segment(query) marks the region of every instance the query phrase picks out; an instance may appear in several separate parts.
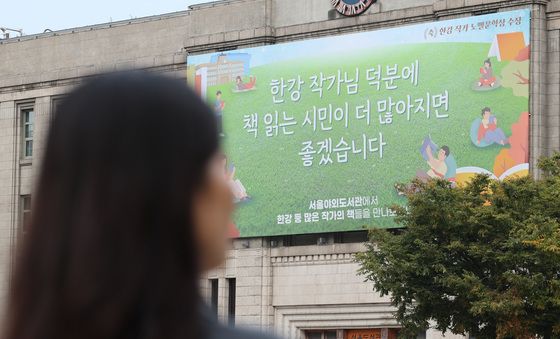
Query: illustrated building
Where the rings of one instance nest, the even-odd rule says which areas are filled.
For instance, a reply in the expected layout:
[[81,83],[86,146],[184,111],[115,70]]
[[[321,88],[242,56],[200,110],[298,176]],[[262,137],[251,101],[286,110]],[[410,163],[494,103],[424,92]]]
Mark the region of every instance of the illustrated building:
[[228,59],[225,55],[218,57],[215,62],[200,65],[196,68],[201,69],[205,69],[207,85],[212,86],[228,83],[234,81],[237,76],[242,76],[244,73],[244,62],[240,61],[232,61]]
[[224,62],[228,61],[231,62],[243,62],[243,75],[249,75],[250,69],[250,62],[251,58],[250,54],[246,53],[225,52],[217,55],[213,55],[211,58],[211,63],[219,63],[220,58]]
[[[24,236],[23,221],[29,216],[33,190],[45,145],[44,141],[54,112],[63,95],[87,77],[99,72],[133,68],[141,68],[183,79],[187,73],[186,59],[191,55],[213,52],[235,53],[235,49],[363,31],[527,8],[531,9],[531,42],[529,83],[531,121],[530,126],[530,163],[533,169],[538,158],[560,148],[560,0],[379,0],[359,17],[347,18],[333,12],[330,0],[223,0],[191,6],[186,11],[0,40],[0,278],[0,305],[4,306],[12,273],[14,255]],[[237,239],[224,264],[201,278],[202,293],[223,321],[275,332],[281,336],[294,339],[393,338],[398,327],[389,298],[373,291],[373,285],[357,274],[358,265],[352,257],[365,249],[366,234],[362,232],[336,232],[332,233]],[[226,83],[246,74],[248,61],[241,55],[230,54],[230,57],[220,56],[197,69],[194,74],[199,88]],[[515,58],[525,46],[522,36],[498,37],[491,54],[503,59]],[[430,329],[419,338],[443,338],[441,333]],[[448,333],[445,338],[456,338]]]

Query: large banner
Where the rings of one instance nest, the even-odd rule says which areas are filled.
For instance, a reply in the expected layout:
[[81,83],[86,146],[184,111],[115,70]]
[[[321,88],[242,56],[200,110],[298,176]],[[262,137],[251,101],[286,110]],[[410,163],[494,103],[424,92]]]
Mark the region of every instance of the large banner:
[[442,178],[460,186],[476,173],[485,173],[500,180],[512,176],[527,175],[528,171],[530,10],[519,10],[488,15],[259,47],[188,57],[188,81],[214,110],[224,144],[224,174],[232,187],[238,207],[231,234],[243,237],[355,230],[365,227],[395,227],[391,205],[407,203],[395,187],[416,177],[421,179]]

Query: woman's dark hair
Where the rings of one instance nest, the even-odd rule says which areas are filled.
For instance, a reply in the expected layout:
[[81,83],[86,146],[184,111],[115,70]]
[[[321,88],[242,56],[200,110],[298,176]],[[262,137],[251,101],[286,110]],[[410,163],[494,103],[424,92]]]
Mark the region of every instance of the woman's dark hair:
[[64,100],[56,114],[49,134],[34,202],[29,231],[17,264],[8,309],[4,339],[87,339],[91,338],[170,339],[201,338],[198,322],[198,261],[191,209],[193,196],[201,186],[209,160],[219,148],[216,123],[210,109],[180,80],[139,72],[128,72],[94,77],[70,93]]
[[487,112],[491,113],[491,108],[487,107],[484,107],[481,111],[481,116],[485,116],[483,115]]
[[450,148],[447,146],[442,146],[441,149],[443,150],[446,157],[449,156],[450,152]]
[[491,66],[492,66],[490,59],[486,59],[485,61],[484,59],[484,63],[488,63],[490,67]]

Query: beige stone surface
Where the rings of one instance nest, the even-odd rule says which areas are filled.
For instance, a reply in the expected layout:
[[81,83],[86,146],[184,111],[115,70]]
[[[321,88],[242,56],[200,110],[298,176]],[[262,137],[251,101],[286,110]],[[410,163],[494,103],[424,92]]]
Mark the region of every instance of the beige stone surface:
[[[85,76],[102,71],[129,68],[143,68],[183,78],[188,54],[214,51],[224,48],[248,47],[357,31],[381,29],[401,25],[441,20],[494,11],[502,11],[529,7],[532,11],[531,87],[531,162],[560,148],[560,0],[380,0],[361,17],[328,19],[329,0],[228,0],[193,6],[187,11],[157,16],[76,28],[0,41],[0,307],[5,305],[12,264],[11,257],[19,239],[20,195],[32,193],[52,113],[52,102],[81,81]],[[312,328],[353,328],[377,326],[396,326],[389,300],[374,293],[372,285],[356,274],[358,266],[352,259],[354,254],[365,249],[361,244],[333,244],[331,238],[330,245],[269,248],[267,239],[236,240],[225,264],[200,279],[204,297],[210,297],[209,278],[219,278],[218,314],[223,321],[227,318],[227,278],[237,278],[236,322],[256,328],[271,330],[290,338],[303,338],[302,330]],[[24,162],[21,158],[18,104],[34,103],[36,112],[34,158]],[[440,332],[429,330],[426,338],[443,338]]]

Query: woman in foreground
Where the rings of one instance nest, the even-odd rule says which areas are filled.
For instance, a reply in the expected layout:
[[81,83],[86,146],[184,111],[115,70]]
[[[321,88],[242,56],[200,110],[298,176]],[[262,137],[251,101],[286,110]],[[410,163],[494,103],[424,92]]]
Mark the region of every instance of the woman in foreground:
[[70,93],[57,111],[49,134],[34,201],[32,216],[22,251],[18,257],[6,318],[4,339],[129,339],[260,338],[264,336],[223,327],[206,315],[199,295],[197,282],[201,273],[220,264],[226,254],[228,227],[233,209],[233,198],[223,174],[215,116],[182,81],[139,72],[97,76]]

